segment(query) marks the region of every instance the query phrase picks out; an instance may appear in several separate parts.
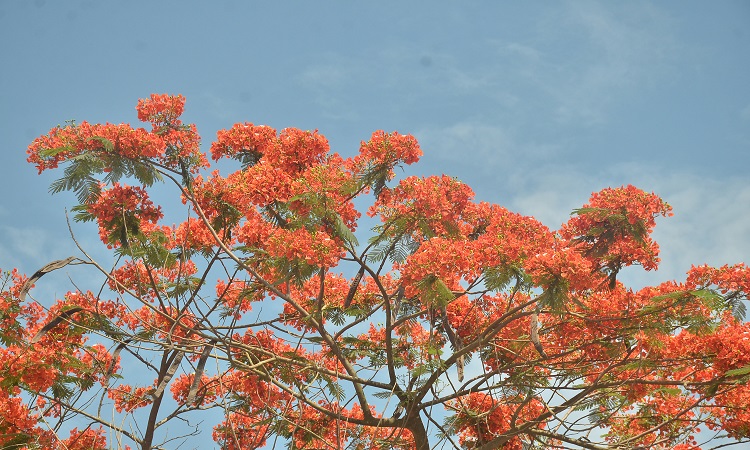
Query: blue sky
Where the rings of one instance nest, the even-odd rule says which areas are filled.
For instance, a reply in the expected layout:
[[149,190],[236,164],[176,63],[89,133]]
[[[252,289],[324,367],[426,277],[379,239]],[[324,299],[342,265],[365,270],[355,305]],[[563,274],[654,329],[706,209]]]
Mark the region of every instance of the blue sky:
[[136,123],[135,102],[151,93],[181,93],[187,97],[185,120],[197,124],[207,150],[217,130],[241,121],[318,130],[328,136],[334,150],[350,156],[375,129],[396,130],[417,136],[426,154],[411,173],[456,175],[475,189],[478,197],[536,217],[554,229],[595,190],[630,183],[663,196],[675,209],[675,217],[661,221],[656,231],[663,248],[663,270],[647,280],[681,277],[690,264],[745,261],[750,253],[750,71],[750,3],[742,1],[701,2],[313,2],[111,2],[1,1],[0,135],[2,139],[0,222],[0,267],[20,266],[25,272],[72,250],[62,209],[73,204],[72,195],[48,196],[47,187],[57,174],[38,176],[25,161],[25,147],[37,136],[68,119]]
[[[0,1],[0,133],[2,156],[0,167],[0,267],[32,273],[43,264],[74,253],[64,220],[64,208],[74,206],[73,195],[49,196],[46,188],[59,173],[39,175],[25,160],[25,148],[37,136],[68,120],[137,124],[135,103],[151,93],[182,93],[187,99],[184,121],[197,123],[206,151],[218,130],[245,121],[274,126],[318,129],[330,139],[332,149],[348,157],[377,129],[415,134],[426,154],[421,162],[406,173],[454,175],[473,187],[478,197],[536,217],[554,229],[595,190],[629,183],[661,195],[674,207],[675,217],[660,220],[655,236],[662,248],[663,268],[655,274],[627,273],[631,283],[642,284],[682,277],[691,264],[749,262],[750,235],[750,1],[577,2],[341,2],[43,1]],[[98,240],[89,227],[74,226],[83,244],[95,249]]]

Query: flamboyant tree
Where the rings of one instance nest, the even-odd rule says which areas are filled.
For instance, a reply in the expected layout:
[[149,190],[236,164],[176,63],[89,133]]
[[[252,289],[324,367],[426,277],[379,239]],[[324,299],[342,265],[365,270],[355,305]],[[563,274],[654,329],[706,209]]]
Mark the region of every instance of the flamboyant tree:
[[[564,448],[606,449],[645,448],[698,449],[700,436],[723,436],[741,444],[750,440],[750,324],[742,321],[750,285],[750,268],[743,264],[720,267],[694,266],[683,280],[635,290],[624,286],[617,275],[626,266],[658,267],[658,245],[649,237],[658,216],[670,216],[670,206],[654,194],[629,186],[598,191],[556,231],[495,204],[474,201],[471,188],[448,175],[394,180],[396,167],[417,162],[422,152],[413,136],[377,131],[349,159],[332,152],[320,133],[239,123],[219,133],[210,148],[212,160],[235,160],[232,173],[211,172],[195,126],[182,124],[183,96],[153,95],[137,104],[138,119],[151,124],[150,130],[127,125],[72,123],[54,128],[28,146],[28,159],[40,172],[65,166],[51,192],[75,191],[74,220],[94,222],[115,263],[99,263],[79,244],[80,254],[54,261],[28,278],[14,270],[4,274],[0,306],[0,447],[34,449],[177,448],[180,438],[206,430],[190,421],[196,415],[214,418],[212,437],[222,449],[251,449],[286,445],[293,449]],[[98,271],[105,281],[89,290],[77,287],[55,301],[33,298],[29,291],[47,273],[63,267],[75,281]],[[357,228],[363,211],[375,224],[368,233]],[[174,201],[157,205],[148,197],[153,190]]]

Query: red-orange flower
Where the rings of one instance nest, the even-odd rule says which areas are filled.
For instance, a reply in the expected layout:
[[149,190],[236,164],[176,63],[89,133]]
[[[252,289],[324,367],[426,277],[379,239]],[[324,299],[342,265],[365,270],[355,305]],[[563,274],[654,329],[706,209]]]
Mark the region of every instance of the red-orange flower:
[[178,119],[184,111],[185,97],[181,95],[157,94],[151,94],[150,99],[139,99],[136,109],[138,113],[138,119],[144,122],[151,122],[154,126],[155,131],[159,126],[174,125],[181,125]]

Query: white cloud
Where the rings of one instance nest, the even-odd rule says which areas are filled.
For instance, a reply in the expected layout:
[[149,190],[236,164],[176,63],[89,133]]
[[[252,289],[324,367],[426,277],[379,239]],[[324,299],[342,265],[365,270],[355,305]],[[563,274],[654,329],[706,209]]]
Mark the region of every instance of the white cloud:
[[508,180],[518,176],[527,175],[531,167],[554,156],[561,148],[557,145],[519,138],[513,124],[498,124],[481,120],[467,119],[442,127],[426,127],[414,132],[430,160],[436,160],[450,172],[466,167],[470,168],[473,174],[481,175],[502,173]]
[[749,262],[750,246],[750,187],[745,180],[736,179],[708,179],[693,175],[675,176],[665,178],[663,185],[656,187],[661,191],[664,198],[673,206],[675,215],[662,223],[655,234],[656,239],[661,241],[663,252],[663,269],[682,273],[687,270],[691,264],[704,264],[717,265]]
[[602,181],[581,173],[571,166],[547,166],[517,173],[510,179],[509,188],[513,193],[506,206],[519,213],[533,216],[551,229],[556,229],[568,219],[572,210],[583,205],[592,191],[597,191],[602,188]]

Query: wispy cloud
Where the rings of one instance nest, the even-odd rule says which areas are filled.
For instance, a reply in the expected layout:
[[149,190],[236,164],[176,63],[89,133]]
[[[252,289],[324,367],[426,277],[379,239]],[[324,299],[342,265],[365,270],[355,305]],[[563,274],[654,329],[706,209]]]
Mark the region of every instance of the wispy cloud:
[[476,41],[469,49],[431,47],[420,42],[386,41],[356,53],[323,51],[304,64],[297,78],[300,85],[311,92],[325,111],[352,113],[354,100],[364,93],[381,93],[383,100],[418,103],[422,99],[444,99],[446,104],[453,97],[497,104],[492,119],[508,123],[535,120],[556,121],[558,125],[591,125],[608,121],[613,107],[638,95],[646,95],[648,88],[669,75],[673,63],[680,57],[671,18],[655,6],[645,3],[605,4],[594,2],[570,2],[554,8],[546,15],[540,14],[533,30],[523,35],[498,33]]
[[540,23],[540,33],[533,43],[509,42],[499,49],[503,54],[515,54],[518,73],[528,77],[553,100],[554,115],[560,122],[594,124],[606,121],[608,109],[615,102],[650,84],[652,80],[665,74],[676,50],[669,17],[653,6],[643,3],[607,4],[584,2],[568,2],[561,11]]
[[742,109],[739,114],[741,119],[745,121],[750,122],[750,104],[749,104]]
[[328,63],[320,63],[307,67],[300,75],[300,80],[305,84],[312,87],[328,89],[335,89],[339,88],[351,78],[352,74],[352,70],[351,66],[342,65],[341,62],[332,62]]
[[343,55],[327,52],[315,58],[315,62],[306,65],[296,76],[295,80],[302,90],[306,92],[318,106],[325,117],[334,119],[355,120],[358,116],[355,102],[351,92],[353,87],[360,83],[364,83],[368,77],[367,68],[370,63],[364,59],[348,57]]
[[449,163],[456,163],[484,161],[487,167],[495,166],[501,161],[512,157],[512,152],[517,151],[517,147],[508,129],[502,126],[476,122],[466,120],[446,127],[436,128],[426,128],[416,131],[424,148],[429,148],[430,157]]

